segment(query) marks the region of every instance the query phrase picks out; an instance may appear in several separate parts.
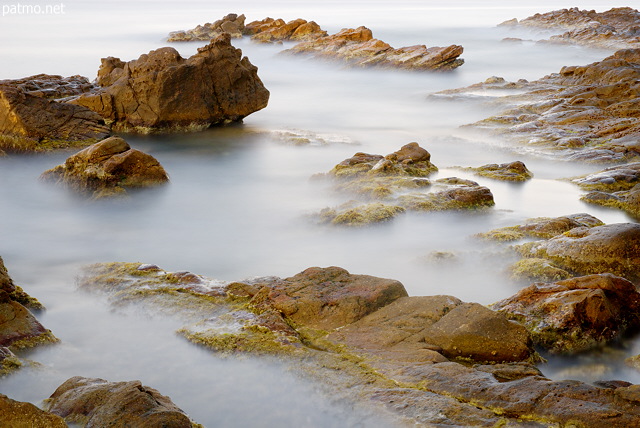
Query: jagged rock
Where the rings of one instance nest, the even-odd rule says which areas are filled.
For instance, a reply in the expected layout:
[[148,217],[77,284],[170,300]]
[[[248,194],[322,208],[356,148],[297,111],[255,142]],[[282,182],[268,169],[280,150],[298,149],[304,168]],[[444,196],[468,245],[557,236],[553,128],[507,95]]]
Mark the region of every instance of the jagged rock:
[[556,353],[572,353],[581,352],[604,345],[617,338],[629,328],[634,328],[640,325],[640,295],[632,283],[622,278],[609,274],[600,274],[569,279],[552,283],[536,283],[522,290],[515,295],[493,304],[492,309],[502,312],[508,317],[525,325],[530,332],[536,344]]
[[640,225],[632,223],[621,223],[591,227],[578,227],[545,241],[537,241],[521,245],[516,248],[525,257],[536,257],[550,260],[557,266],[579,274],[613,273],[634,281],[640,277]]
[[452,96],[475,91],[480,87],[490,91],[516,86],[524,91],[520,94],[493,98],[492,102],[509,106],[506,111],[471,125],[475,127],[506,135],[536,151],[568,159],[595,162],[631,161],[640,157],[640,146],[637,139],[640,134],[640,105],[637,94],[640,89],[640,48],[619,51],[601,61],[584,66],[568,66],[555,73],[533,82],[473,85],[467,88],[440,92],[437,96]]
[[432,47],[428,48],[424,45],[409,46],[395,49],[385,42],[374,38],[370,29],[362,26],[355,29],[344,29],[335,34],[300,43],[284,52],[291,54],[310,54],[316,57],[341,61],[352,67],[376,67],[434,71],[450,70],[460,66],[465,62],[458,57],[464,52],[462,46],[454,45],[443,47]]
[[60,76],[39,75],[21,79],[0,81],[0,154],[44,151],[72,146],[79,146],[91,144],[108,136],[109,130],[100,116],[84,107],[55,101],[53,99],[76,95],[88,91],[92,86],[86,79],[80,76],[65,78]]
[[233,38],[238,38],[242,37],[245,27],[245,18],[244,14],[238,16],[237,14],[231,13],[221,19],[214,22],[201,25],[189,30],[171,32],[168,37],[167,42],[199,41],[209,41],[217,37],[223,33],[227,33]]
[[99,114],[116,129],[141,132],[200,129],[214,125],[239,121],[248,115],[267,106],[269,95],[257,74],[257,70],[242,53],[231,45],[230,36],[226,33],[217,37],[191,57],[185,60],[174,48],[167,47],[158,49],[126,63],[116,58],[110,57],[102,60],[97,82],[102,88],[90,94],[84,94],[70,102],[87,107]]
[[279,42],[284,41],[308,41],[327,36],[327,32],[322,29],[315,21],[307,21],[303,19],[298,19],[287,22],[281,19],[266,18],[260,21],[254,21],[246,25],[243,34],[251,36],[251,40],[263,43]]
[[42,410],[30,403],[15,401],[0,393],[0,422],[3,427],[12,428],[65,428],[68,426],[61,417]]
[[640,47],[640,29],[638,25],[640,21],[640,12],[629,7],[620,7],[599,13],[594,10],[580,10],[576,8],[556,10],[542,14],[536,14],[520,21],[513,19],[500,24],[504,26],[521,26],[565,31],[564,33],[552,36],[545,42],[558,43],[573,43],[602,48],[616,49]]
[[593,190],[581,198],[583,201],[599,205],[608,206],[621,209],[636,217],[640,217],[640,162],[637,162],[608,168],[602,171],[572,180],[572,182],[578,185],[585,190]]
[[47,407],[48,411],[63,418],[67,423],[80,424],[87,427],[153,427],[192,428],[194,425],[187,415],[172,402],[170,398],[162,395],[157,390],[142,385],[140,381],[118,382],[111,382],[101,379],[76,376],[69,379],[60,386],[56,390],[47,401]]
[[93,145],[69,157],[65,163],[43,173],[41,178],[48,181],[53,181],[64,185],[80,193],[97,198],[126,194],[126,189],[136,189],[157,186],[170,181],[164,169],[154,157],[130,147],[128,143],[120,137],[114,136]]

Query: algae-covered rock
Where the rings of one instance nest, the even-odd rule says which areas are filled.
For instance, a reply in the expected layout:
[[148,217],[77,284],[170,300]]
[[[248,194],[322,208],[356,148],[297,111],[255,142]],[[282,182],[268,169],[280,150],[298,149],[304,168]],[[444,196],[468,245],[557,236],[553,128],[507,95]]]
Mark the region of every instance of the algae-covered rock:
[[572,179],[572,182],[586,190],[591,190],[591,192],[583,196],[581,200],[594,204],[618,208],[631,214],[636,217],[640,217],[640,162],[635,162],[608,168],[598,172],[581,177]]
[[640,225],[632,223],[621,223],[591,227],[579,227],[545,241],[538,241],[524,244],[517,247],[518,251],[525,257],[545,258],[551,261],[557,266],[572,272],[583,274],[611,273],[622,276],[635,281],[640,277]]
[[524,163],[520,161],[514,161],[514,162],[499,164],[489,164],[474,168],[467,168],[484,177],[500,180],[520,182],[533,178],[533,174],[528,169]]
[[3,427],[12,428],[66,428],[67,425],[62,417],[42,410],[30,403],[16,401],[0,393],[0,422]]
[[50,412],[63,418],[67,422],[73,424],[80,424],[87,427],[149,427],[194,428],[196,424],[192,422],[186,414],[173,403],[169,397],[162,395],[155,389],[142,385],[141,381],[117,382],[111,382],[101,379],[77,376],[69,379],[59,386],[47,401],[47,408]]
[[536,344],[556,353],[573,353],[580,352],[604,345],[617,338],[628,329],[640,326],[640,295],[632,283],[622,278],[609,274],[600,274],[569,279],[552,283],[536,283],[522,290],[515,295],[492,305],[493,309],[502,312],[511,319],[521,322],[530,332]]
[[511,273],[511,277],[516,280],[531,280],[554,281],[570,278],[572,276],[569,272],[554,265],[549,260],[541,258],[525,258],[516,262],[509,267]]
[[66,186],[79,193],[96,199],[104,197],[125,195],[127,190],[152,187],[164,184],[169,181],[167,173],[157,160],[152,156],[130,147],[128,143],[120,137],[113,136],[89,147],[71,156],[62,164],[43,173],[40,179],[56,182]]
[[489,239],[500,241],[516,241],[527,237],[532,238],[542,238],[546,239],[555,237],[578,227],[587,227],[587,228],[604,225],[603,222],[587,213],[574,214],[552,218],[546,218],[548,217],[527,219],[523,225],[510,226],[475,235],[480,238]]
[[325,208],[318,214],[322,222],[330,223],[336,225],[341,225],[354,227],[389,221],[398,215],[405,212],[404,208],[397,206],[387,205],[380,203],[375,203],[360,205],[355,205],[351,202],[336,208]]

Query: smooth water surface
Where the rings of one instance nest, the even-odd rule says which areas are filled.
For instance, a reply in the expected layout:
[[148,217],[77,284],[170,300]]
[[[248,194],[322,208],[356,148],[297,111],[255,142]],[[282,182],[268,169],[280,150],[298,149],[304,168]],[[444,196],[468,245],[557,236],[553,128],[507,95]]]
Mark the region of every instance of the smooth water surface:
[[[493,228],[517,224],[528,218],[588,212],[608,223],[632,221],[622,213],[581,203],[579,189],[561,179],[602,169],[598,165],[572,164],[534,155],[499,139],[462,131],[459,127],[498,112],[480,99],[445,101],[426,98],[432,92],[469,85],[497,75],[510,80],[540,78],[565,66],[596,62],[612,52],[577,47],[503,43],[503,37],[540,38],[538,34],[495,27],[500,22],[566,6],[603,10],[623,4],[589,0],[565,5],[548,0],[515,5],[509,1],[404,1],[254,2],[188,1],[66,2],[64,16],[5,16],[0,19],[1,78],[17,78],[39,73],[95,76],[101,57],[116,56],[126,61],[164,45],[167,33],[215,20],[231,12],[244,13],[248,21],[270,17],[315,19],[328,32],[364,25],[393,46],[462,44],[466,65],[450,73],[423,73],[383,70],[349,70],[335,64],[278,54],[288,45],[256,45],[247,40],[233,41],[251,60],[272,96],[267,108],[246,118],[244,124],[185,135],[125,136],[132,146],[155,156],[171,175],[171,184],[161,189],[138,193],[128,200],[89,202],[38,180],[40,173],[62,162],[70,153],[0,158],[0,253],[14,280],[49,308],[39,319],[62,340],[62,344],[32,351],[28,357],[42,364],[0,380],[0,392],[17,399],[38,403],[70,376],[81,375],[117,381],[139,379],[169,396],[194,419],[208,426],[388,426],[352,403],[336,400],[320,387],[298,377],[283,365],[256,359],[221,359],[173,334],[181,320],[132,311],[115,311],[99,296],[77,292],[75,278],[83,264],[118,261],[154,263],[169,271],[184,270],[227,281],[266,275],[291,276],[311,266],[342,266],[351,272],[400,279],[411,295],[451,294],[464,300],[487,304],[514,294],[524,285],[512,282],[505,271],[514,256],[501,246],[477,240],[473,235]],[[401,216],[389,223],[357,230],[316,225],[308,215],[347,200],[324,182],[310,179],[358,151],[387,154],[414,140],[430,151],[440,177],[455,176],[472,179],[492,189],[497,206],[482,212],[414,213]],[[640,351],[632,345],[623,352],[565,360],[553,359],[541,369],[551,378],[624,378],[640,383],[640,374],[624,369],[620,359]],[[502,183],[470,175],[453,167],[523,160],[536,177],[525,184]],[[296,147],[281,136],[288,132],[304,134],[327,143]],[[430,262],[428,255],[435,251],[456,253],[455,264]],[[202,43],[175,44],[184,57],[193,54]]]

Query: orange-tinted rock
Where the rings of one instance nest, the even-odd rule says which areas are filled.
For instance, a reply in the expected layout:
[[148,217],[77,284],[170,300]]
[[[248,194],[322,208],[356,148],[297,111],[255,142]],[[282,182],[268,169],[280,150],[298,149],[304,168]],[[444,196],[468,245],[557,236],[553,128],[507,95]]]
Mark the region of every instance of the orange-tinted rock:
[[68,426],[61,417],[42,410],[30,403],[15,401],[0,393],[0,423],[3,427],[10,428],[65,428]]
[[227,33],[233,38],[241,38],[245,28],[245,16],[231,13],[221,19],[211,23],[206,23],[189,30],[171,32],[168,37],[167,41],[172,42],[197,41],[209,41],[217,37],[223,33]]

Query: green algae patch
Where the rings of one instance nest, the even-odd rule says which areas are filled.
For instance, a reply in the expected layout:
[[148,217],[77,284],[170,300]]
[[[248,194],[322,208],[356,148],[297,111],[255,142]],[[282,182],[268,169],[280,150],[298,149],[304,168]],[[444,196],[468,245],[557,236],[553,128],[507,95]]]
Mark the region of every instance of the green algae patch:
[[473,236],[483,239],[492,240],[502,242],[506,242],[517,241],[525,238],[526,237],[525,233],[521,230],[519,226],[511,226],[492,230],[487,232],[479,233]]
[[56,337],[53,334],[50,330],[46,330],[46,331],[39,335],[25,338],[19,340],[12,343],[8,348],[12,351],[19,351],[36,347],[36,346],[52,344],[60,342],[60,340]]
[[45,309],[44,305],[37,299],[33,297],[28,294],[18,285],[14,285],[15,289],[13,292],[9,293],[9,297],[13,300],[21,304],[27,308],[31,310],[35,310],[37,311]]
[[23,366],[23,362],[18,358],[14,355],[10,355],[0,360],[0,377],[3,377],[14,372],[18,370]]
[[483,177],[499,180],[506,181],[523,182],[533,178],[533,174],[526,166],[523,162],[519,161],[501,164],[489,164],[474,168],[463,168],[466,170],[472,171],[476,174]]
[[[368,225],[374,223],[386,222],[392,219],[398,215],[405,212],[405,208],[396,206],[381,204],[383,203],[373,203],[355,207],[342,212],[336,212],[331,220],[331,224],[354,227]],[[324,216],[330,215],[330,212],[325,212]]]
[[553,265],[549,260],[541,258],[526,258],[520,260],[512,265],[510,268],[512,279],[519,280],[538,280],[548,282],[570,278],[572,275],[565,270]]

